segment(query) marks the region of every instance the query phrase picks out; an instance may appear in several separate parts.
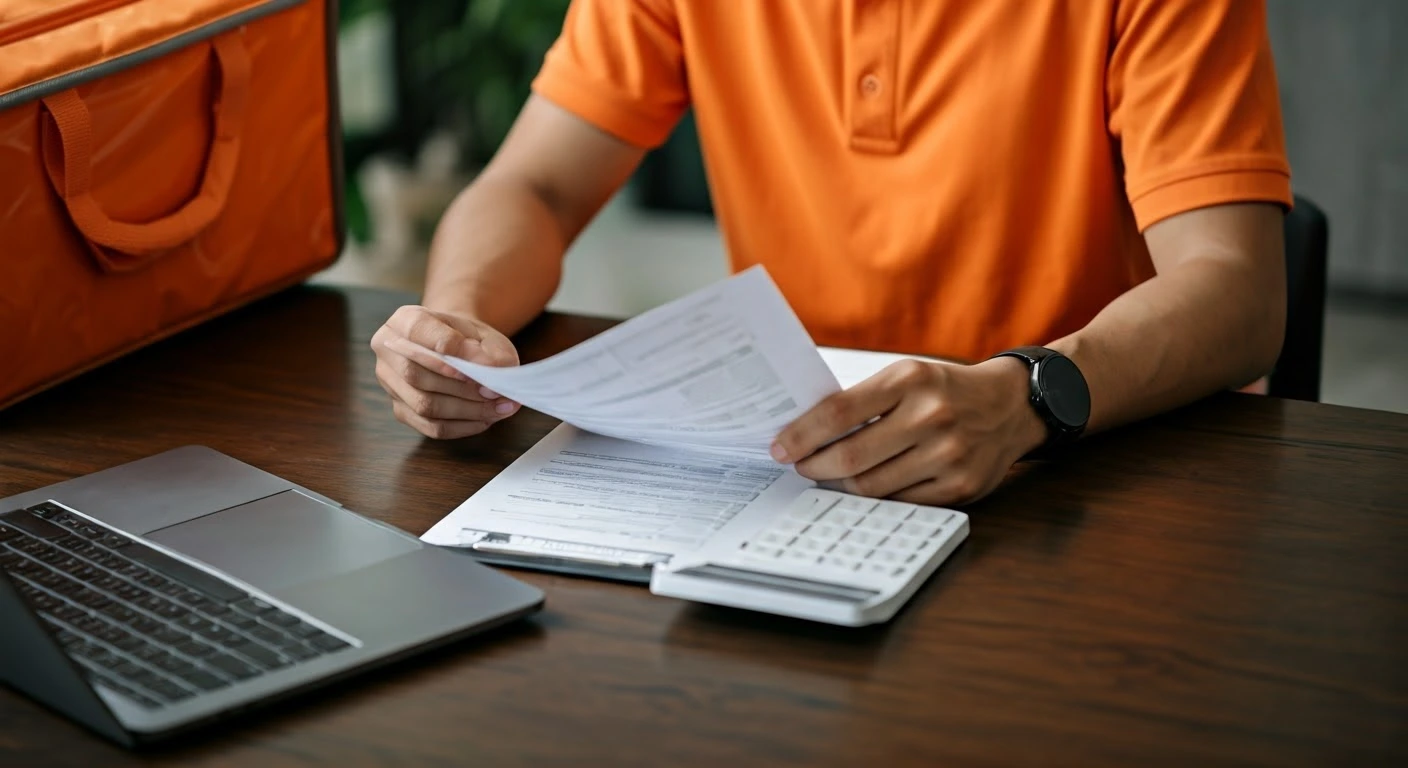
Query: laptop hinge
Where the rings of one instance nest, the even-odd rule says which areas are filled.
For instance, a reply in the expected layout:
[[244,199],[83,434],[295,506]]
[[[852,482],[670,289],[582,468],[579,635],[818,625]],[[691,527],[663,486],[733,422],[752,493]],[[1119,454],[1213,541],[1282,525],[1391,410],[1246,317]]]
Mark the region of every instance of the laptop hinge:
[[79,669],[68,657],[16,589],[8,576],[0,571],[0,662],[0,680],[66,716],[119,743],[131,746],[135,741],[88,683]]

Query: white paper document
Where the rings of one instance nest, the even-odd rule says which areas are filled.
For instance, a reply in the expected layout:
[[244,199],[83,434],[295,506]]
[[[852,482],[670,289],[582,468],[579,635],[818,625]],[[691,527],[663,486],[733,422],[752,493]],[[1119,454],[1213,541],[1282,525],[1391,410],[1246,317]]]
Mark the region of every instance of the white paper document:
[[818,352],[843,389],[847,389],[876,374],[892,363],[907,359],[917,359],[927,362],[945,362],[934,359],[893,353],[825,347],[819,347]]
[[765,456],[771,441],[782,428],[840,387],[801,324],[765,271],[756,267],[710,287],[640,315],[546,360],[516,367],[496,368],[447,357],[447,363],[502,396],[591,432],[654,445],[686,446]]
[[471,548],[487,561],[563,570],[646,580],[651,566],[700,549],[707,542],[751,535],[814,483],[766,455],[771,442],[784,427],[828,395],[862,380],[905,356],[816,347],[767,274],[758,267],[639,316],[548,359],[518,367],[496,368],[445,357],[455,368],[498,393],[565,422],[422,536],[427,543]]
[[487,538],[522,555],[568,553],[577,558],[595,555],[617,562],[646,565],[692,551],[730,524],[754,527],[764,521],[769,510],[785,504],[813,483],[771,459],[641,444],[584,432],[563,423],[423,536],[428,543],[456,546],[474,546]]

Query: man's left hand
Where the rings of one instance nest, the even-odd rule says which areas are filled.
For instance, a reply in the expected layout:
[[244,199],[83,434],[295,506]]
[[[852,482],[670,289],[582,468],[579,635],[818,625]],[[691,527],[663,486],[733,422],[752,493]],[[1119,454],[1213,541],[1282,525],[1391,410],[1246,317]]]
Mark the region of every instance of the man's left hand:
[[1029,369],[1020,359],[998,358],[972,366],[905,360],[893,364],[854,387],[828,397],[786,428],[776,439],[771,450],[776,460],[795,464],[799,474],[816,481],[839,481],[843,490],[860,495],[936,505],[960,504],[981,498],[996,488],[1016,461],[1045,441],[1046,428],[1029,403]]

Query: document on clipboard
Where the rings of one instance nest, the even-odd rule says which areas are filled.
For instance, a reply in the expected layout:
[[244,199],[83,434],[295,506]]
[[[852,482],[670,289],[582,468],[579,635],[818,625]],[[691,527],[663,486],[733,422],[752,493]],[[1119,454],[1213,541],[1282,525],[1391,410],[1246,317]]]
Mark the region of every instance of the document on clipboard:
[[485,562],[648,583],[653,567],[700,549],[718,536],[743,536],[759,529],[815,484],[767,456],[770,442],[780,430],[825,397],[860,380],[903,356],[816,347],[765,271],[757,267],[637,317],[546,360],[514,368],[493,368],[446,357],[450,364],[496,392],[565,422],[423,535],[427,543],[464,548]]

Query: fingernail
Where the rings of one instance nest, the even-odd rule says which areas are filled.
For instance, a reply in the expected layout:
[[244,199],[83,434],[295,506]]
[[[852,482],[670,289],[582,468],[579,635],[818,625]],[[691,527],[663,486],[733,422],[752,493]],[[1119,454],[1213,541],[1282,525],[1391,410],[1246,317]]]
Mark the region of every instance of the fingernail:
[[494,400],[500,397],[498,394],[486,387],[481,386],[478,393],[487,400]]
[[508,401],[504,401],[499,403],[495,406],[495,410],[497,413],[506,415],[512,412],[515,407],[515,403]]
[[786,451],[779,443],[773,443],[770,449],[770,454],[774,460],[780,463],[784,463],[789,459]]

